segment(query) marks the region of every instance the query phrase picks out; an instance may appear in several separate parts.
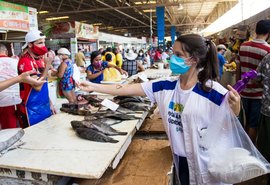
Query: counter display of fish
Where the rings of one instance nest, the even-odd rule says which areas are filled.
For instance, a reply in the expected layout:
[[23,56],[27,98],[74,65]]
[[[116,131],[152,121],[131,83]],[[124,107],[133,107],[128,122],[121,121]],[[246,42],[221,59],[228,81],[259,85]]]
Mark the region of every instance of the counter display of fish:
[[100,103],[104,100],[99,98],[95,95],[78,95],[77,97],[78,103],[63,103],[61,108],[59,109],[62,111],[70,114],[79,115],[85,115],[98,110],[98,109],[101,105]]
[[[119,108],[114,112],[113,112],[109,110],[102,110],[101,112],[100,108],[102,107],[101,103],[103,100],[95,95],[80,95],[77,97],[83,100],[76,104],[74,103],[64,103],[60,109],[61,111],[69,113],[69,114],[80,115],[88,116],[93,115],[93,116],[97,113],[101,113],[106,115],[103,115],[103,118],[109,117],[110,118],[112,117],[123,118],[123,120],[137,119],[139,119],[135,117],[130,115],[131,116],[126,116],[124,115],[130,114],[139,113],[150,110],[150,102],[146,98],[138,97],[118,96],[114,97],[113,101],[118,104],[119,104]],[[116,115],[111,115],[113,114],[118,114]]]
[[106,123],[104,122],[108,120],[101,120],[95,119],[97,120],[91,120],[75,121],[71,121],[71,125],[74,130],[75,130],[77,135],[81,138],[86,139],[92,141],[99,142],[103,142],[116,143],[119,141],[110,137],[110,136],[121,135],[127,135],[127,132],[121,132],[114,129],[109,125]]
[[126,96],[115,96],[114,99],[115,103],[119,104],[120,106],[121,107],[132,110],[133,111],[149,111],[150,109],[150,101],[148,99],[137,96],[132,97]]

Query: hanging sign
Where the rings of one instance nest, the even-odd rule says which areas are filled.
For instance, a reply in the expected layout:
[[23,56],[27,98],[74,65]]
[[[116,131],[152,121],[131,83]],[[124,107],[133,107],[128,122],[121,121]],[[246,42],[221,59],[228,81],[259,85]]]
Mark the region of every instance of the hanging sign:
[[164,42],[165,30],[164,21],[165,23],[164,18],[164,6],[159,6],[161,7],[156,7],[157,22],[157,26],[158,42],[158,46],[163,47],[165,43]]
[[0,0],[0,29],[7,30],[26,31],[26,33],[29,29],[29,14],[28,8],[27,6],[19,5],[3,1],[4,0]]

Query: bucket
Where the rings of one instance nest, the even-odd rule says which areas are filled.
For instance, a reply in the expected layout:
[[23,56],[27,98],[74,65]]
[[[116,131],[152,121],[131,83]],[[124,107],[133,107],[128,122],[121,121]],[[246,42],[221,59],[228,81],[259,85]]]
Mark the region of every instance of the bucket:
[[163,68],[164,70],[164,63],[158,63],[158,69],[162,70]]

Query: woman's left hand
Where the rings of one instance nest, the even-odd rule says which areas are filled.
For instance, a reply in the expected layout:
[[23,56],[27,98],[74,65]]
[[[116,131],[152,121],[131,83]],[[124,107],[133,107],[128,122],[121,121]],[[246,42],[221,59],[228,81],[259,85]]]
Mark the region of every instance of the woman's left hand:
[[229,85],[227,86],[229,90],[229,92],[228,101],[231,108],[236,116],[238,116],[240,112],[240,102],[241,98],[237,91],[231,86]]

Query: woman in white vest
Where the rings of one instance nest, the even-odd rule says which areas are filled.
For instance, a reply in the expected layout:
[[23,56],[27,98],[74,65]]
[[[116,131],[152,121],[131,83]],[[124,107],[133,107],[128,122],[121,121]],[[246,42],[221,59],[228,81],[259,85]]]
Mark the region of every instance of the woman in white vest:
[[[176,41],[173,47],[173,54],[170,60],[170,68],[173,74],[178,74],[178,78],[169,78],[166,80],[145,82],[141,84],[101,85],[88,82],[82,82],[79,86],[82,90],[89,91],[93,91],[115,95],[126,96],[147,96],[152,102],[157,104],[169,139],[174,161],[175,174],[174,184],[189,185],[199,185],[206,184],[211,185],[224,184],[210,175],[207,170],[208,155],[207,150],[201,143],[201,137],[211,122],[211,114],[215,114],[215,110],[219,110],[225,95],[228,91],[216,81],[218,77],[218,64],[216,48],[212,42],[196,34],[190,34],[186,35],[181,35]],[[227,100],[231,110],[235,115],[238,115],[240,110],[240,95],[230,86],[228,86],[229,92]],[[195,123],[189,121],[194,117],[198,118]]]

